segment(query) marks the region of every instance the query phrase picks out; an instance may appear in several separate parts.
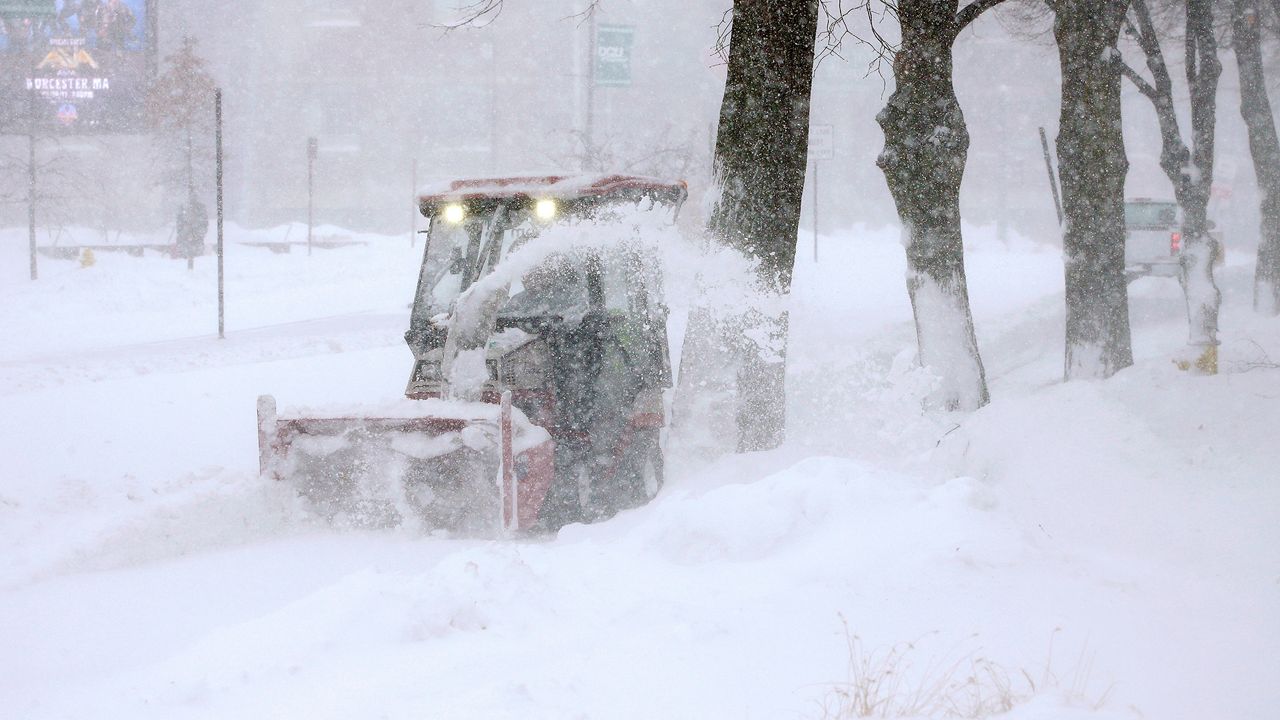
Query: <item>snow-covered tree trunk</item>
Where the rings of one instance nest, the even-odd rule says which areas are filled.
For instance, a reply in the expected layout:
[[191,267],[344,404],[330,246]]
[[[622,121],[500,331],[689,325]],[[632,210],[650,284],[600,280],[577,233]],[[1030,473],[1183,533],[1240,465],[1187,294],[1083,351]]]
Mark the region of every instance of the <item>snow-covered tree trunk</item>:
[[1260,39],[1261,16],[1257,0],[1235,0],[1233,10],[1233,44],[1240,75],[1241,113],[1248,130],[1248,137],[1260,194],[1261,226],[1254,289],[1254,307],[1257,312],[1270,316],[1280,315],[1280,143],[1266,89]]
[[1217,373],[1218,317],[1221,297],[1213,275],[1213,262],[1219,251],[1209,233],[1207,211],[1213,179],[1216,118],[1216,96],[1221,67],[1218,57],[1211,0],[1186,0],[1186,71],[1191,97],[1192,142],[1190,163],[1182,168],[1185,188],[1178,200],[1185,211],[1182,227],[1181,275],[1188,309],[1189,343],[1199,356],[1197,364],[1202,370]]
[[[681,406],[692,409],[706,404],[694,396],[707,392],[710,386],[687,381],[724,374],[726,363],[735,366],[737,447],[741,452],[777,447],[785,437],[785,350],[787,331],[785,300],[791,284],[807,159],[810,96],[819,0],[734,0],[726,82],[720,114],[715,153],[716,198],[707,226],[712,242],[734,248],[758,261],[759,291],[766,296],[759,306],[726,323],[697,312],[681,363]],[[686,425],[699,419],[683,418]]]
[[1132,356],[1126,279],[1124,272],[1124,183],[1128,168],[1121,125],[1121,63],[1116,41],[1128,6],[1128,0],[1047,0],[1055,15],[1054,32],[1059,51],[1062,82],[1061,109],[1057,142],[1066,228],[1063,237],[1066,284],[1066,330],[1065,379],[1104,378],[1132,364]]
[[681,353],[677,387],[673,403],[670,451],[681,456],[683,462],[698,459],[707,460],[737,451],[737,434],[728,430],[736,427],[737,417],[736,403],[738,378],[737,367],[737,353],[733,347],[732,327],[727,326],[717,308],[693,307],[689,314]]
[[907,284],[914,313],[920,363],[939,377],[939,385],[925,402],[929,407],[951,410],[974,410],[989,402],[988,391],[971,315],[965,274],[959,204],[959,194],[969,146],[967,127],[952,85],[952,46],[961,26],[956,19],[956,0],[901,0],[897,6],[903,38],[894,58],[895,91],[877,118],[884,132],[886,146],[876,162],[883,171],[900,217],[907,258]]
[[1213,178],[1217,85],[1221,70],[1214,34],[1211,0],[1186,0],[1186,71],[1190,93],[1192,140],[1190,150],[1183,140],[1173,100],[1172,83],[1146,0],[1132,0],[1137,20],[1137,36],[1153,80],[1149,84],[1133,69],[1125,67],[1121,70],[1154,105],[1162,139],[1161,167],[1173,186],[1175,197],[1184,211],[1181,228],[1180,275],[1188,310],[1189,342],[1196,367],[1205,372],[1216,373],[1217,332],[1220,295],[1213,274],[1214,260],[1218,253],[1217,242],[1209,233],[1207,210]]

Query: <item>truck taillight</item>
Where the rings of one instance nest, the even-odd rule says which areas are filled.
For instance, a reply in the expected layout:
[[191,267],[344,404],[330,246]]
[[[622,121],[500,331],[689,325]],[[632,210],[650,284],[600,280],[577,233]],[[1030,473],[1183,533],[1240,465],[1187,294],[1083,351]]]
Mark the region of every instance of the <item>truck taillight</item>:
[[1173,232],[1170,237],[1170,255],[1176,255],[1180,252],[1181,240],[1181,234],[1178,232]]

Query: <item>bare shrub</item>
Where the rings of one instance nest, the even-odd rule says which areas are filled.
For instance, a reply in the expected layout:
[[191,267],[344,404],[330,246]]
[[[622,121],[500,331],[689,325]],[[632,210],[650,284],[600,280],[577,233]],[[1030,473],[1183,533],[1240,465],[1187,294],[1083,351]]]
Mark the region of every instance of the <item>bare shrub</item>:
[[854,718],[987,718],[1008,712],[1043,692],[1057,692],[1069,702],[1096,709],[1103,705],[1109,690],[1095,699],[1089,700],[1089,679],[1092,661],[1085,653],[1064,682],[1052,670],[1052,637],[1048,659],[1038,681],[1025,669],[1011,671],[993,660],[974,653],[931,658],[917,669],[919,640],[899,643],[885,650],[868,650],[859,636],[851,632],[845,618],[841,616],[847,642],[849,675],[848,680],[831,685],[820,705],[822,720],[846,720]]

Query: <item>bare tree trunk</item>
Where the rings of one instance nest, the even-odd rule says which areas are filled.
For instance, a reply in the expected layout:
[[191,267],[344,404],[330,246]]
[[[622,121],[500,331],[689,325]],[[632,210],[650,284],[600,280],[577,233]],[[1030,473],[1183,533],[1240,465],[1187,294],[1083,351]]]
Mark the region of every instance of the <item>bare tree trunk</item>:
[[1066,282],[1066,332],[1065,379],[1105,378],[1132,364],[1127,288],[1124,272],[1124,183],[1128,168],[1121,126],[1120,57],[1116,44],[1129,0],[1046,0],[1055,14],[1054,31],[1059,50],[1062,82],[1060,121],[1057,142],[1066,226],[1063,240]]
[[708,224],[712,237],[760,260],[760,277],[768,289],[781,293],[789,292],[807,161],[810,96],[819,0],[735,0],[726,85],[720,112],[715,155],[715,170],[720,192]]
[[883,171],[901,220],[908,265],[907,282],[915,319],[920,363],[940,377],[940,385],[925,402],[930,407],[949,410],[975,410],[988,402],[989,396],[968,300],[959,205],[959,194],[969,146],[967,127],[953,87],[952,47],[959,29],[956,0],[903,0],[897,5],[903,40],[894,57],[895,91],[877,118],[885,136],[885,148],[876,162]]
[[1209,235],[1207,209],[1213,180],[1216,119],[1216,97],[1221,67],[1218,57],[1211,0],[1186,0],[1186,70],[1191,98],[1192,144],[1190,163],[1181,170],[1185,188],[1180,194],[1179,201],[1185,211],[1182,226],[1181,277],[1187,304],[1189,327],[1189,343],[1198,354],[1196,367],[1214,375],[1217,371],[1217,335],[1221,295],[1213,275],[1213,262],[1219,251],[1215,240]]
[[1248,130],[1248,137],[1260,194],[1261,226],[1254,289],[1254,310],[1268,316],[1280,316],[1280,143],[1266,89],[1260,39],[1261,16],[1257,0],[1235,0],[1233,11],[1233,43],[1239,69],[1241,92],[1241,113]]
[[[732,247],[758,260],[759,287],[763,294],[785,298],[790,291],[807,158],[810,97],[819,0],[734,0],[727,80],[720,114],[715,154],[715,177],[718,195],[707,225],[712,241]],[[787,323],[785,304],[764,300],[771,308],[753,308],[735,323],[715,323],[701,313],[695,314],[682,363],[681,392],[695,396],[704,391],[686,380],[713,374],[726,358],[713,350],[724,343],[708,337],[728,332],[737,357],[736,401],[737,449],[742,452],[779,446],[785,435],[785,359]],[[686,408],[701,405],[696,398],[685,397]]]
[[1172,83],[1146,0],[1132,0],[1138,24],[1137,36],[1153,80],[1149,84],[1133,69],[1125,67],[1121,70],[1154,105],[1162,138],[1161,167],[1172,184],[1177,201],[1184,211],[1181,231],[1180,276],[1187,305],[1189,328],[1189,344],[1195,353],[1197,369],[1216,374],[1217,332],[1220,295],[1213,276],[1213,262],[1219,251],[1216,240],[1209,234],[1207,212],[1213,178],[1217,85],[1222,67],[1218,59],[1210,0],[1186,0],[1186,70],[1190,95],[1192,130],[1191,148],[1183,141],[1173,100]]

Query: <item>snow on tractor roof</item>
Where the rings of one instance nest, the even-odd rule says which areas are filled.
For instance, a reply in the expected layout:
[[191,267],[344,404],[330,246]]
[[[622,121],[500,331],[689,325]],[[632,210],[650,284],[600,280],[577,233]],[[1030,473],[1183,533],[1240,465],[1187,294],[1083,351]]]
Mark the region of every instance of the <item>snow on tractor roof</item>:
[[649,190],[675,193],[682,198],[687,191],[686,182],[665,180],[651,177],[620,174],[566,174],[558,175],[463,179],[426,187],[420,193],[420,204],[434,205],[438,203],[488,199],[529,198],[569,200],[585,197],[601,197],[622,191]]

